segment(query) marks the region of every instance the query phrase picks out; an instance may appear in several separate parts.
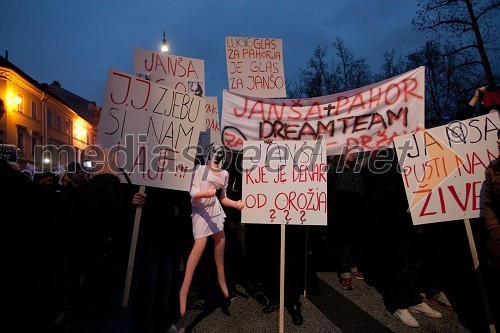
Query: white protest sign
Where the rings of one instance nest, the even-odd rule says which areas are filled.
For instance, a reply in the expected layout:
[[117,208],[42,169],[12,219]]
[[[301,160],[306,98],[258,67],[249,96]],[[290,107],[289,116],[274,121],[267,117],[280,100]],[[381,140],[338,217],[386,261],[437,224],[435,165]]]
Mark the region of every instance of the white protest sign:
[[204,60],[189,58],[161,52],[156,52],[134,47],[134,71],[136,75],[177,90],[200,96],[205,96]]
[[221,139],[220,118],[219,114],[218,101],[217,97],[206,97],[206,129],[211,131],[212,136],[211,137],[211,142],[218,141],[216,142],[221,143]]
[[199,144],[200,148],[197,155],[205,155],[210,144],[215,142],[221,144],[221,136],[219,114],[218,102],[217,97],[206,97],[206,130],[200,133]]
[[483,182],[485,178],[485,168],[498,156],[497,139],[497,131],[500,126],[498,112],[458,122],[452,122],[446,125],[395,138],[394,143],[397,152],[404,184],[412,218],[414,225],[425,224],[444,221],[469,219],[481,216],[481,195]]
[[366,152],[381,147],[391,145],[394,137],[417,131],[419,124],[424,124],[425,80],[425,68],[421,67],[390,79],[357,89],[332,95],[305,99],[266,99],[245,96],[223,91],[222,118],[221,122],[223,143],[232,150],[240,150],[245,140],[262,140],[269,138],[276,140],[315,140],[319,135],[323,135],[326,142],[328,155],[340,155],[344,148],[353,146],[362,147]]
[[98,130],[97,141],[98,145],[118,151],[118,164],[129,176],[133,184],[189,191],[191,179],[188,171],[192,171],[200,131],[205,128],[205,99],[112,69],[110,69],[108,77]]
[[241,219],[242,223],[276,224],[317,225],[327,225],[327,181],[326,152],[325,141],[278,141],[268,144],[261,141],[249,141],[244,143],[242,166],[242,200],[245,205]]
[[282,98],[286,97],[286,90],[283,59],[282,39],[273,38],[228,37],[227,37],[226,38],[226,56],[229,91],[249,96],[271,98]]

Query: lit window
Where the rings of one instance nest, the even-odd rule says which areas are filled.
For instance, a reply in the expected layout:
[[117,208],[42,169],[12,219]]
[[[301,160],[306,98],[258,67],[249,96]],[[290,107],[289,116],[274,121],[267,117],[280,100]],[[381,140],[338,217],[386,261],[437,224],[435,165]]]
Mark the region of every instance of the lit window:
[[19,94],[15,97],[14,98],[14,102],[17,106],[17,111],[21,113],[23,113],[23,105],[24,103],[23,96]]

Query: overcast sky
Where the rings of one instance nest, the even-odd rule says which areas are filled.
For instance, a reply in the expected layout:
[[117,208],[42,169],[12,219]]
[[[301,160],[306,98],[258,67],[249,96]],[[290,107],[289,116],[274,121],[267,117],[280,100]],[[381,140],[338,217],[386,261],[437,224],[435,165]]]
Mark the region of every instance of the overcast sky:
[[334,54],[330,46],[338,36],[342,38],[346,47],[352,51],[355,58],[365,57],[374,73],[380,72],[384,52],[395,49],[397,54],[405,55],[418,49],[424,44],[424,36],[412,30],[411,20],[416,17],[416,1],[384,0],[310,0],[306,1],[288,0],[209,0],[188,1],[148,0],[12,0],[3,2],[0,12],[0,51],[5,57],[5,50],[9,51],[9,60],[34,79],[42,83],[57,81],[66,89],[101,106],[109,67],[133,74],[133,48],[137,47],[150,50],[159,51],[164,30],[172,54],[192,58],[203,59],[205,63],[206,96],[217,96],[221,105],[222,90],[228,88],[225,52],[225,36],[282,38],[285,75],[286,79],[295,79],[313,53],[316,46],[329,46],[330,56]]

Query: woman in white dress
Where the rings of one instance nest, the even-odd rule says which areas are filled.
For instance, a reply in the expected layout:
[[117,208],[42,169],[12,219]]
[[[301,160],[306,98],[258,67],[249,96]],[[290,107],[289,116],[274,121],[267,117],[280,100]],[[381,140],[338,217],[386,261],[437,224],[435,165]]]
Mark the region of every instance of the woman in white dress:
[[[182,318],[185,313],[187,296],[196,267],[206,247],[208,236],[212,236],[215,244],[214,255],[217,271],[217,275],[219,285],[226,299],[230,296],[226,283],[224,271],[224,259],[225,237],[223,226],[225,215],[221,205],[241,210],[244,206],[241,200],[237,201],[232,200],[226,197],[226,191],[229,175],[227,171],[221,168],[224,161],[225,153],[223,146],[215,143],[210,145],[208,165],[199,165],[195,171],[192,180],[190,193],[192,202],[192,222],[194,239],[195,241],[187,262],[185,272],[183,283],[179,292],[180,306],[180,314]],[[216,198],[216,192],[220,189],[222,190],[219,198]]]

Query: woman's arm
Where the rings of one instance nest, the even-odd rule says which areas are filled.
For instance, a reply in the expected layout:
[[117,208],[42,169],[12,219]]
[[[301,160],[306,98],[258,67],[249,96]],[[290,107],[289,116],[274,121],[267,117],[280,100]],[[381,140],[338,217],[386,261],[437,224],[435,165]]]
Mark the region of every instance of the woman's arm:
[[473,107],[474,107],[477,102],[479,98],[479,94],[484,92],[486,88],[487,87],[484,86],[477,88],[474,95],[471,99],[469,103],[470,106]]
[[243,209],[244,205],[241,200],[236,201],[231,199],[227,198],[226,194],[226,190],[228,185],[229,178],[229,174],[225,170],[224,172],[224,186],[219,197],[219,199],[222,205],[240,210]]
[[244,208],[244,205],[241,200],[235,201],[230,199],[226,197],[225,197],[220,200],[223,206],[234,208],[236,209],[241,210]]

